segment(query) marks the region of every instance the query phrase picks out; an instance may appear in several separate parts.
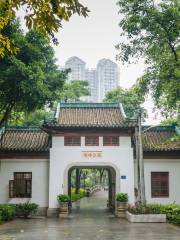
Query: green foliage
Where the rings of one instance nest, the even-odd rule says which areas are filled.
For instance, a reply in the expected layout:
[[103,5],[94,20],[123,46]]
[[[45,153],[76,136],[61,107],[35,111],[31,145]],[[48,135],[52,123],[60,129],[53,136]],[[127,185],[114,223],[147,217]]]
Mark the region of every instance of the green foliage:
[[134,206],[130,205],[128,207],[128,211],[133,214],[166,214],[168,221],[172,223],[179,224],[180,224],[180,205],[176,204],[169,204],[165,205],[161,204],[150,204],[142,205],[138,204]]
[[161,121],[160,125],[165,126],[173,125],[177,125],[180,126],[180,118],[168,118],[168,119]]
[[162,206],[160,210],[162,212],[160,213],[165,213],[167,216],[167,220],[168,218],[169,222],[177,224],[180,224],[180,205],[174,204],[168,204],[170,205],[166,205],[165,207]]
[[116,196],[116,201],[123,202],[128,202],[128,194],[126,193],[117,193]]
[[160,124],[160,125],[165,126],[171,126],[175,127],[176,131],[176,133],[174,133],[174,134],[171,138],[167,140],[167,144],[169,142],[179,142],[180,140],[180,127],[179,129],[180,125],[180,118],[178,117],[176,118],[169,118],[165,120],[163,120]]
[[74,201],[72,202],[77,201],[86,196],[86,191],[85,190],[81,188],[79,189],[79,193],[75,193],[75,188],[72,188],[71,191],[71,201]]
[[60,99],[66,102],[71,101],[79,101],[80,99],[80,97],[87,96],[90,94],[88,88],[89,86],[87,81],[75,80],[77,81],[73,81],[64,84],[62,92],[60,94],[59,99]]
[[15,56],[7,55],[2,59],[0,59],[0,126],[8,119],[12,112],[23,112],[28,113],[42,108],[45,104],[49,104],[58,99],[60,92],[67,77],[67,71],[60,71],[55,63],[54,52],[49,42],[45,37],[38,33],[32,32],[28,32],[24,35],[21,30],[17,21],[13,21],[5,30],[7,35],[10,36],[16,40],[16,44],[20,51]]
[[15,205],[11,204],[0,204],[0,221],[8,221],[14,219],[16,214],[16,209]]
[[42,126],[44,119],[53,118],[54,114],[55,113],[51,111],[39,110],[35,110],[35,111],[30,113],[18,112],[12,112],[8,122],[8,125],[11,126],[11,125],[14,126],[16,125],[21,126]]
[[70,202],[70,197],[69,196],[64,194],[61,194],[57,196],[57,199],[59,203]]
[[0,204],[0,222],[8,221],[14,219],[16,217],[22,217],[26,218],[30,216],[31,214],[35,214],[37,210],[38,206],[37,204],[33,203],[23,203],[21,204]]
[[88,177],[85,179],[85,183],[86,187],[90,187],[89,188],[93,187],[94,183],[92,177],[90,177],[92,176]]
[[[137,59],[141,57],[144,57],[148,67],[143,77],[137,81],[140,88],[140,93],[144,95],[150,92],[154,100],[156,105],[164,115],[169,116],[177,113],[179,107],[180,71],[180,59],[179,61],[180,53],[179,38],[180,34],[179,27],[179,20],[180,16],[179,5],[179,0],[162,0],[157,2],[150,0],[143,0],[139,1],[135,0],[119,0],[118,3],[120,15],[123,16],[119,24],[122,30],[122,41],[117,45],[117,49],[119,49],[119,59],[125,62],[129,62],[131,57]],[[123,41],[125,37],[128,41]]]
[[144,115],[146,115],[145,109],[140,106],[145,100],[144,95],[142,95],[138,94],[137,88],[134,86],[132,88],[128,89],[124,89],[120,87],[111,91],[107,93],[105,97],[104,102],[118,102],[122,103],[125,113],[129,118],[133,118],[137,117],[140,108]]
[[[58,31],[62,26],[62,21],[69,21],[72,15],[75,14],[86,17],[89,11],[86,7],[85,7],[77,0],[76,1],[72,0],[43,0],[39,1],[29,0],[15,0],[11,1],[1,0],[0,3],[0,9],[2,9],[4,13],[0,18],[0,30],[2,30],[6,27],[9,22],[9,20],[16,16],[17,11],[22,7],[26,7],[25,16],[24,18],[27,28],[35,30],[41,33],[46,36],[51,37],[54,43],[57,44],[57,40],[54,36],[54,33],[58,32]],[[0,56],[4,56],[5,51],[15,52],[12,44],[17,42],[15,40],[5,33],[0,34]]]
[[38,205],[34,203],[28,203],[30,202],[26,203],[16,204],[16,216],[18,217],[22,217],[27,218],[31,215],[36,213],[38,208]]

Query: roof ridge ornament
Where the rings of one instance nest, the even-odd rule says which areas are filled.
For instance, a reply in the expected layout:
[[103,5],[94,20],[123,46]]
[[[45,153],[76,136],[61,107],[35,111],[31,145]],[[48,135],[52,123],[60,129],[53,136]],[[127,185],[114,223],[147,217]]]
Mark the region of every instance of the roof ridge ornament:
[[117,108],[119,107],[119,103],[118,102],[110,103],[92,103],[76,102],[61,102],[60,104],[62,109],[63,108]]
[[6,130],[27,130],[31,131],[36,130],[40,130],[42,129],[38,126],[19,126],[15,125],[13,126],[8,126],[7,125]]
[[124,110],[123,105],[122,103],[119,103],[120,110],[125,120],[127,119],[127,117]]

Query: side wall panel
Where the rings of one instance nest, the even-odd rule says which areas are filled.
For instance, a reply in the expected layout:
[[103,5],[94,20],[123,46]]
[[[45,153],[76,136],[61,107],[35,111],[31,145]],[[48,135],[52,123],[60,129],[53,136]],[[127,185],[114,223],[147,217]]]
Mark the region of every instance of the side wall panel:
[[0,203],[5,203],[9,202],[9,180],[13,180],[13,173],[16,172],[32,172],[32,197],[31,202],[35,202],[35,203],[39,204],[40,207],[48,207],[48,203],[49,181],[49,164],[48,160],[44,159],[40,160],[41,159],[19,159],[21,160],[15,159],[3,159],[5,160],[0,160]]
[[[180,204],[180,160],[166,159],[146,159],[145,162],[145,182],[146,198],[148,202],[153,203],[171,203],[175,202]],[[151,195],[151,172],[169,172],[169,197],[161,198],[152,198]]]

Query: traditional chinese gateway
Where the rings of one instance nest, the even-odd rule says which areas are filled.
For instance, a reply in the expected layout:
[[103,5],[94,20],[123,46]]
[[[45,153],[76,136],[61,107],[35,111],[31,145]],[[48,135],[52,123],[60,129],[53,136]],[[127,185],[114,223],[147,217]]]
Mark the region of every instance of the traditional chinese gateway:
[[[137,124],[136,120],[131,120],[126,117],[121,104],[113,103],[63,103],[58,106],[55,118],[51,121],[44,123],[41,129],[35,128],[28,128],[14,127],[2,129],[0,137],[0,203],[15,202],[20,202],[28,199],[40,205],[40,210],[50,216],[56,214],[58,206],[57,201],[57,195],[61,193],[69,194],[70,188],[70,175],[73,168],[105,168],[109,173],[109,202],[113,207],[115,192],[124,192],[128,193],[130,203],[135,203],[135,190],[137,187],[136,156],[135,131]],[[146,198],[148,202],[165,203],[180,202],[180,191],[178,191],[180,179],[180,145],[179,141],[171,141],[178,129],[172,126],[162,126],[146,129],[142,136],[143,144],[144,169]],[[17,189],[17,184],[14,184],[17,179],[23,179],[23,184],[21,196],[16,195]]]

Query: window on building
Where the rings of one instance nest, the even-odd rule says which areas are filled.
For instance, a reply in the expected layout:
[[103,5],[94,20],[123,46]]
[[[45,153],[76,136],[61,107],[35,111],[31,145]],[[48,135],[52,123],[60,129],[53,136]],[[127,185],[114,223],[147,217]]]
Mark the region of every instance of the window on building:
[[119,136],[104,136],[103,139],[103,146],[119,146]]
[[99,137],[97,136],[85,136],[85,146],[99,146]]
[[152,197],[169,197],[169,173],[167,172],[151,172],[151,193]]
[[64,139],[64,145],[67,146],[80,146],[81,144],[81,137],[79,136],[65,136]]
[[15,172],[14,175],[14,180],[10,180],[9,183],[9,197],[12,198],[31,198],[32,192],[32,173],[30,172]]

